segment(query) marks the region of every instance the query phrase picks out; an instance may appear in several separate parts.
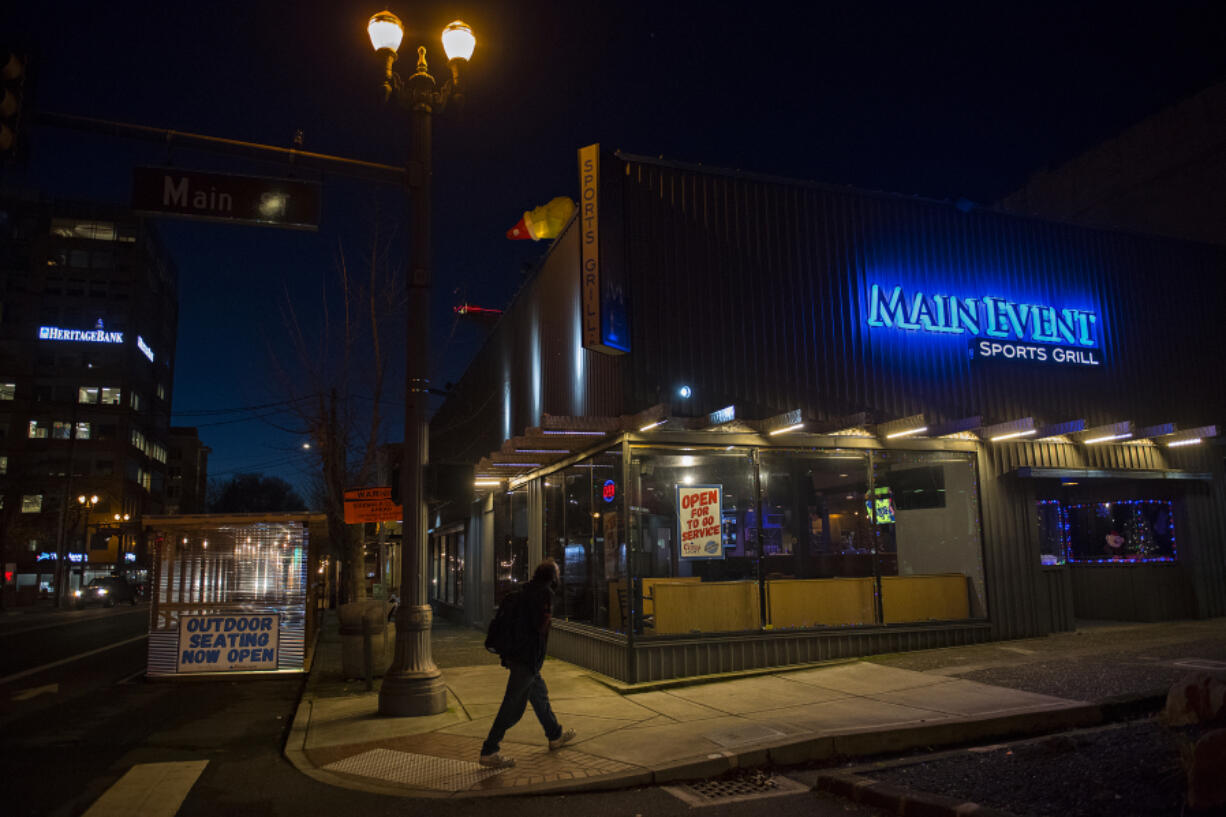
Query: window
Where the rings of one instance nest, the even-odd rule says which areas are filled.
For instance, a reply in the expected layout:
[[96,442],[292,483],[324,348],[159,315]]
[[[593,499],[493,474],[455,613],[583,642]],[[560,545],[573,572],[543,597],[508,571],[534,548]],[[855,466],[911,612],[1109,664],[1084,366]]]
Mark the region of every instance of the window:
[[30,494],[22,496],[22,513],[38,513],[42,511],[43,499],[43,494]]
[[130,394],[130,398],[131,408],[135,411],[141,411],[141,395],[133,390]]
[[164,400],[166,399],[164,386],[160,382],[156,389],[157,398],[160,400]]
[[1063,554],[1070,563],[1127,563],[1176,561],[1176,544],[1173,503],[1163,499],[1126,499],[1110,501],[1063,504],[1057,500],[1040,501],[1040,535],[1045,544],[1050,541],[1057,543],[1044,548],[1044,555],[1053,550],[1057,558]]
[[139,430],[134,428],[131,432],[130,443],[143,453],[147,453],[148,447],[148,443],[144,434]]
[[8,460],[7,455],[0,455],[0,475],[7,474]]
[[91,423],[87,421],[80,421],[77,423],[76,434],[77,439],[90,439],[91,435]]
[[28,427],[28,437],[32,439],[43,439],[47,438],[49,430],[48,425],[46,421],[30,420]]
[[101,404],[106,405],[120,405],[121,401],[121,389],[118,387],[101,387]]
[[27,545],[29,552],[37,552],[40,543],[38,539],[33,538],[28,541]]
[[80,387],[78,394],[78,402],[84,404],[97,404],[99,399],[98,387]]
[[16,384],[14,383],[0,383],[0,400],[15,400]]
[[52,436],[53,439],[69,439],[72,426],[70,422],[55,421],[53,425]]
[[[105,241],[116,241],[117,233],[115,224],[111,222],[82,220],[63,218],[54,218],[51,224],[51,235],[56,237]],[[133,240],[121,235],[119,240]]]

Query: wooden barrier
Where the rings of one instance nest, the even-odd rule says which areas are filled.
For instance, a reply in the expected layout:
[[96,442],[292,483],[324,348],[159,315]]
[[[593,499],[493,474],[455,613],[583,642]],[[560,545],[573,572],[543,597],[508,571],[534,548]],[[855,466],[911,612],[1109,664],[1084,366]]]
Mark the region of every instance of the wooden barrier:
[[691,582],[661,581],[653,584],[654,634],[673,634],[735,632],[759,629],[761,623],[757,581],[707,582]]
[[870,577],[830,579],[782,579],[768,580],[766,585],[768,618],[770,624],[775,628],[870,625],[875,623],[874,594],[874,579]]
[[[645,617],[653,615],[654,611],[653,602],[653,587],[663,583],[701,583],[701,577],[649,577],[641,579],[643,597],[641,614]],[[622,610],[626,606],[623,595],[626,591],[626,582],[622,580],[609,581],[609,592],[610,628],[614,630],[621,630],[624,618]]]
[[969,618],[969,606],[967,577],[960,573],[881,577],[884,623],[892,623],[937,620],[963,620]]

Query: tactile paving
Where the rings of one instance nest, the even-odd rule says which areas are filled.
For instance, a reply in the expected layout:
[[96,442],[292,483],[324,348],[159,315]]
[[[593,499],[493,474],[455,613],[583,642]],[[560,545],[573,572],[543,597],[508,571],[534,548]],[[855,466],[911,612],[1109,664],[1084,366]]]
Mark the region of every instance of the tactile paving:
[[325,765],[323,769],[397,783],[413,787],[455,792],[462,791],[504,771],[497,769],[487,769],[476,763],[427,755],[377,748]]

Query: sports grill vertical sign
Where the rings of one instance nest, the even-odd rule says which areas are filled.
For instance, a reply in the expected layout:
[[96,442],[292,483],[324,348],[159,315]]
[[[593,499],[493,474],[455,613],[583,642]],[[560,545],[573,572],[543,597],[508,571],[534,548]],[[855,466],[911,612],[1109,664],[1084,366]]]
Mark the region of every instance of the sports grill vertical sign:
[[593,144],[578,149],[581,186],[580,225],[582,338],[584,347],[591,349],[601,346],[601,301],[599,243],[599,144]]

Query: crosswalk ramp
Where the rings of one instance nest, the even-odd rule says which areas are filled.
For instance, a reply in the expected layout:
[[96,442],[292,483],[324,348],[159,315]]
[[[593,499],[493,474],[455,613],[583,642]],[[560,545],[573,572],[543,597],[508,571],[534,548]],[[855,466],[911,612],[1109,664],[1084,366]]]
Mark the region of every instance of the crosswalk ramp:
[[207,760],[139,764],[132,767],[114,784],[84,813],[84,817],[173,817],[208,764]]

